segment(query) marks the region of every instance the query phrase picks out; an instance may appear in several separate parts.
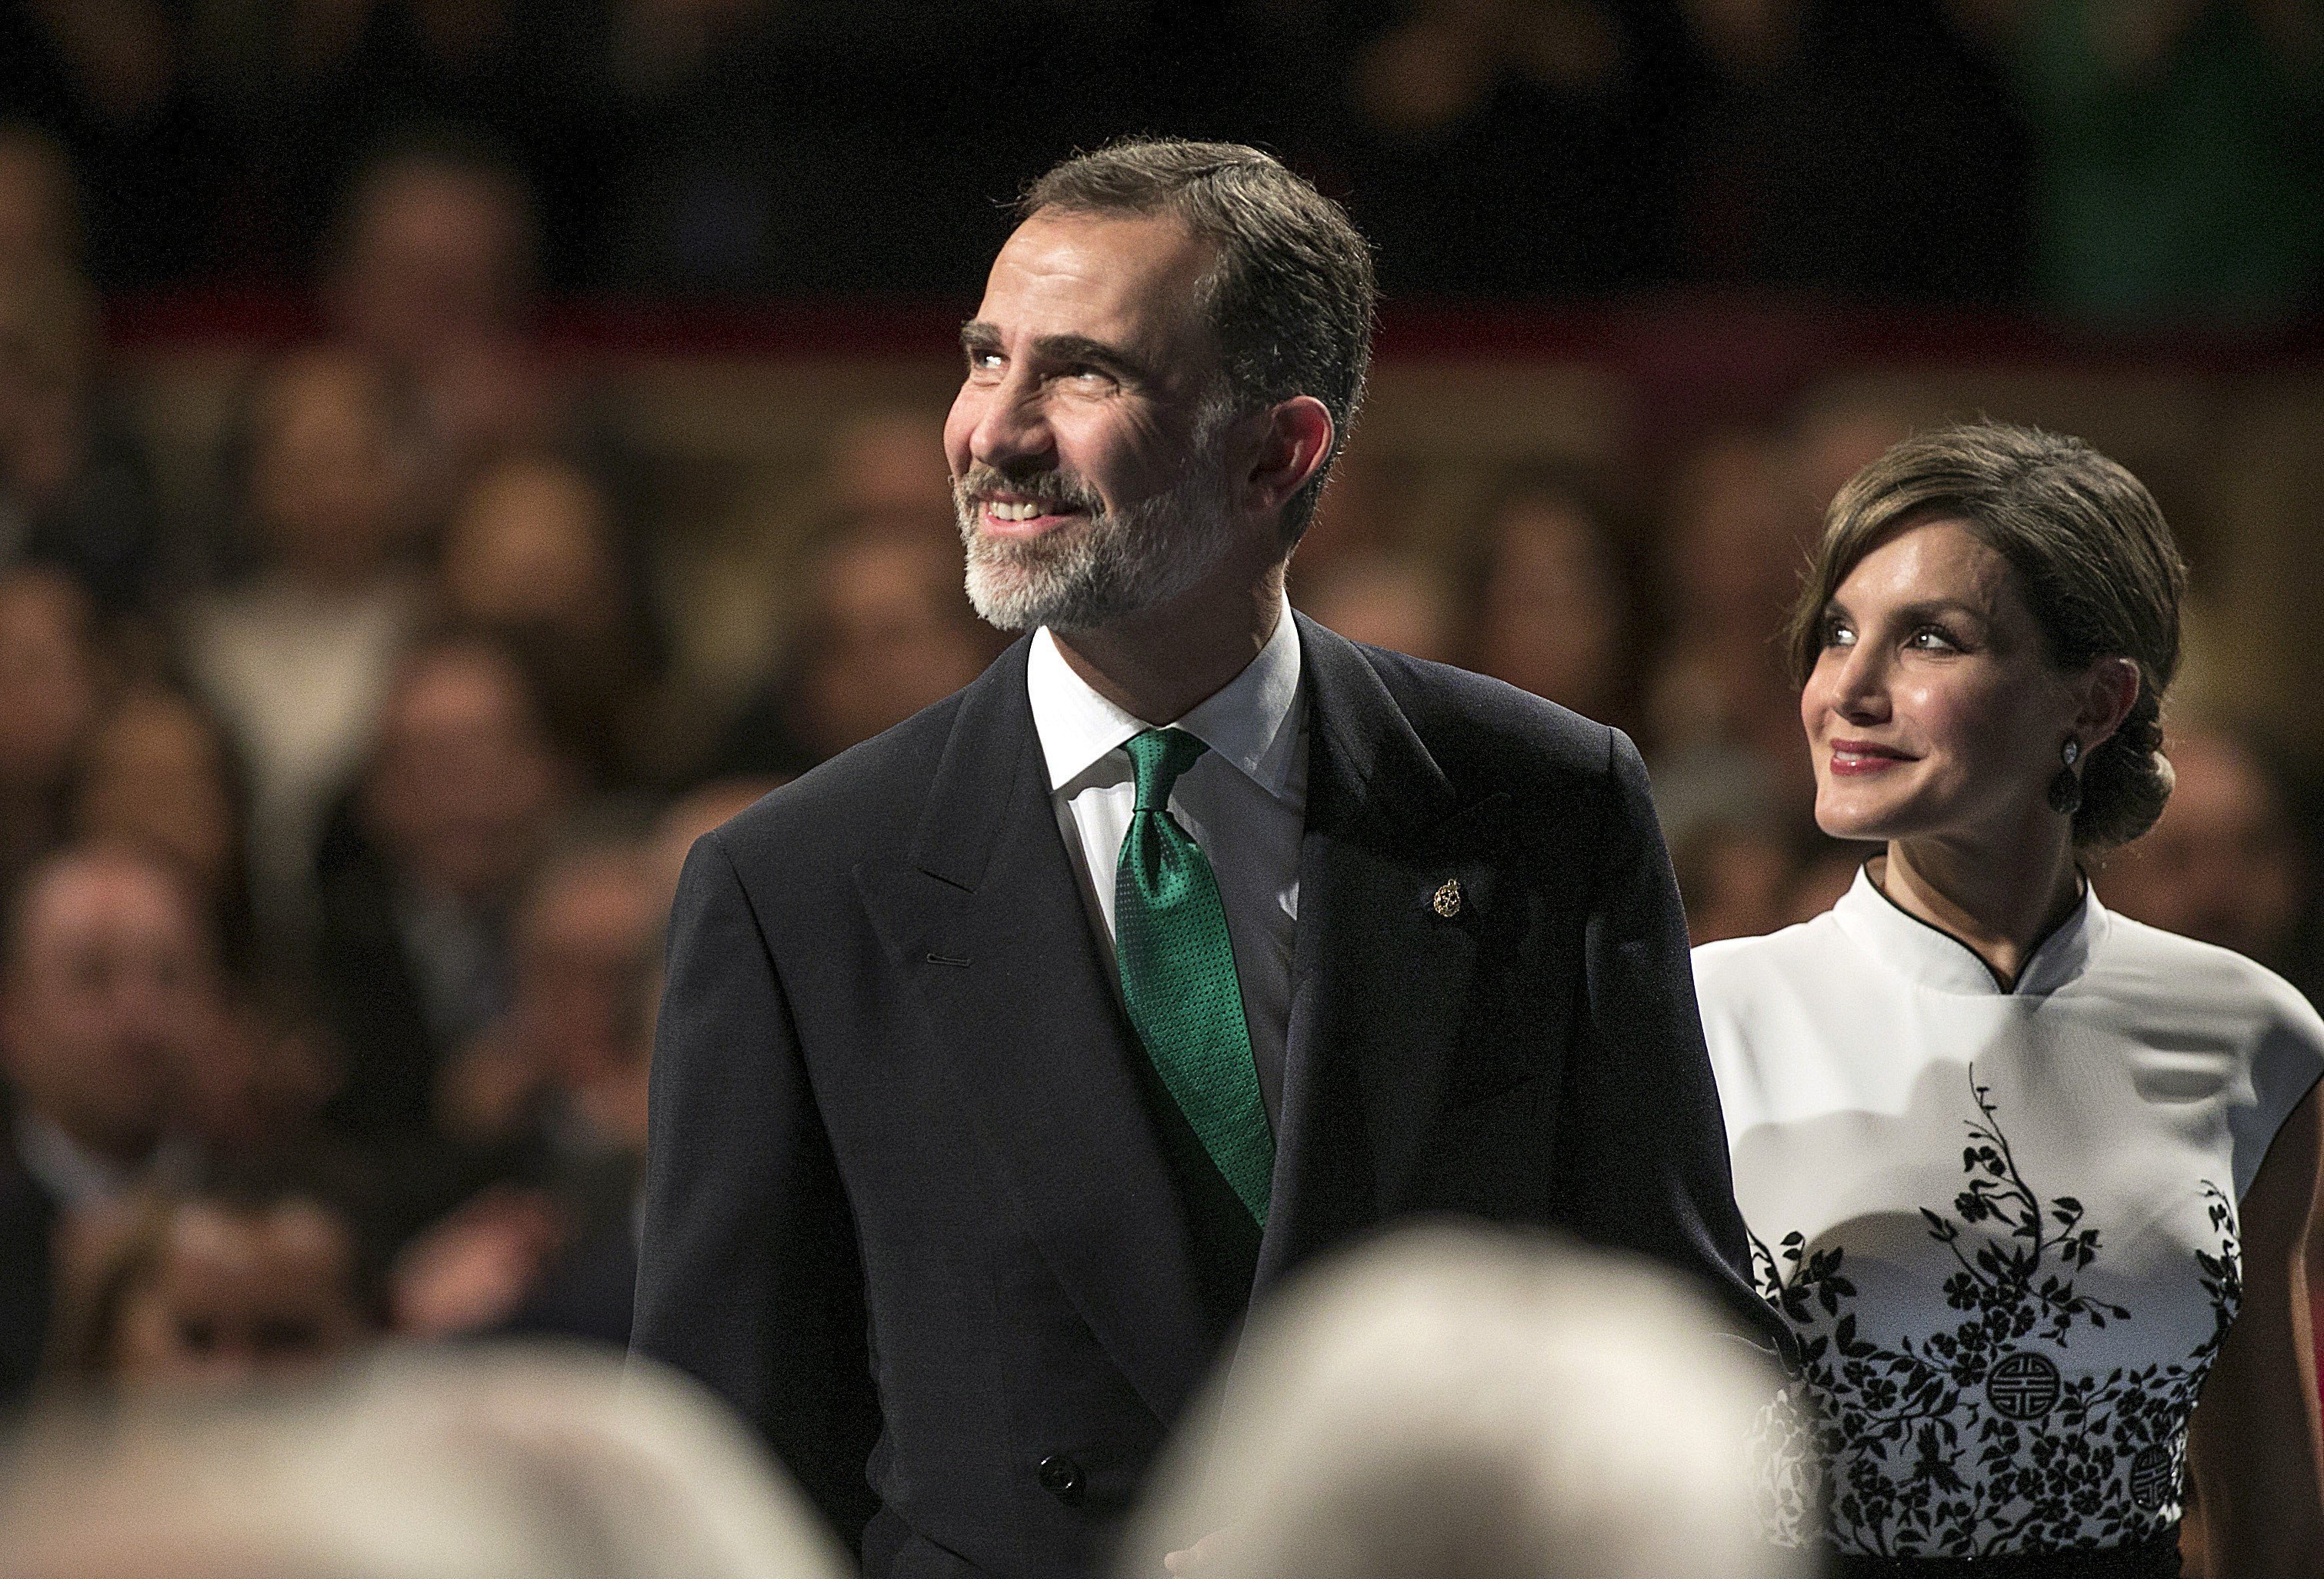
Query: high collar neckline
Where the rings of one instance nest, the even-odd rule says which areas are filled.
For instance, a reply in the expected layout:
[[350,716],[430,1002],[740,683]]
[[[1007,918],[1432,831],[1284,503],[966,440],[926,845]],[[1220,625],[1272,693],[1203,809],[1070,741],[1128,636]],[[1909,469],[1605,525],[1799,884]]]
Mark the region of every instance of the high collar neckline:
[[2036,997],[2052,994],[2080,975],[2109,918],[2086,877],[2081,900],[2035,948],[2013,984],[2004,985],[1980,956],[1959,937],[1904,910],[1871,878],[1868,861],[1831,913],[1843,932],[1886,966],[1932,990],[1962,996]]

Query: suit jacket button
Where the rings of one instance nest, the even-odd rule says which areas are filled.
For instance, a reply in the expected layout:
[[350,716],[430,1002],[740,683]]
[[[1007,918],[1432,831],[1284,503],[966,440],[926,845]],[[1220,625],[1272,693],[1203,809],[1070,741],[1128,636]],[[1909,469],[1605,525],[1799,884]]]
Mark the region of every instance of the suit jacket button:
[[1040,1486],[1061,1501],[1070,1503],[1078,1501],[1084,1487],[1084,1476],[1081,1466],[1072,1458],[1060,1455],[1049,1455],[1039,1460],[1037,1473]]

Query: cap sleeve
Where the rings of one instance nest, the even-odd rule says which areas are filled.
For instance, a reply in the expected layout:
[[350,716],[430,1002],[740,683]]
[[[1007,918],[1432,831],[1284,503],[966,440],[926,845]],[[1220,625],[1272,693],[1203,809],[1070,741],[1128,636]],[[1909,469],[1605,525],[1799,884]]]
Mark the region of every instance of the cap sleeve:
[[2235,1179],[2238,1200],[2248,1190],[2272,1143],[2292,1110],[2324,1075],[2324,1018],[2295,987],[2271,974],[2266,980],[2268,1004],[2261,1020],[2250,1070],[2252,1101],[2230,1111]]

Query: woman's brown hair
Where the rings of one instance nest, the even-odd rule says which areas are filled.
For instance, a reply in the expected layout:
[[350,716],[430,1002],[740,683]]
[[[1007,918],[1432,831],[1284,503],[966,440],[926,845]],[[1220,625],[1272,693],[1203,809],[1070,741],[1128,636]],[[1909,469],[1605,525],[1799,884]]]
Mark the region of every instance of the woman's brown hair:
[[2044,637],[2051,663],[2061,670],[2077,670],[2101,657],[2128,657],[2139,668],[2140,694],[2119,729],[2084,757],[2081,802],[2071,826],[2076,845],[2097,849],[2127,843],[2151,828],[2170,795],[2173,775],[2161,749],[2160,705],[2180,662],[2180,610],[2187,572],[2153,495],[2127,470],[2076,438],[2015,425],[1980,422],[1950,427],[1904,440],[1855,475],[1832,500],[1785,635],[1795,682],[1804,683],[1821,651],[1824,610],[1845,579],[1868,553],[1909,527],[1937,519],[1957,520],[2011,565],[2019,589]]

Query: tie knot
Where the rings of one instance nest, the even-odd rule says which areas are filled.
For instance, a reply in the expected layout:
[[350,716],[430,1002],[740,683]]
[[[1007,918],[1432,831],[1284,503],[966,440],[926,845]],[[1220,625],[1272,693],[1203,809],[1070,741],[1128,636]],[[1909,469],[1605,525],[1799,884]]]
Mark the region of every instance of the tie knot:
[[1127,741],[1125,748],[1133,764],[1137,812],[1164,811],[1176,779],[1209,748],[1204,741],[1181,729],[1148,730]]

